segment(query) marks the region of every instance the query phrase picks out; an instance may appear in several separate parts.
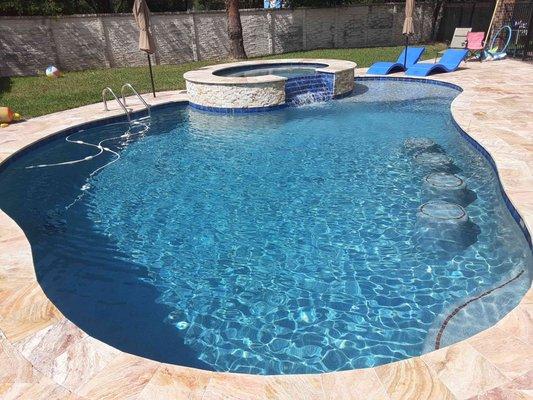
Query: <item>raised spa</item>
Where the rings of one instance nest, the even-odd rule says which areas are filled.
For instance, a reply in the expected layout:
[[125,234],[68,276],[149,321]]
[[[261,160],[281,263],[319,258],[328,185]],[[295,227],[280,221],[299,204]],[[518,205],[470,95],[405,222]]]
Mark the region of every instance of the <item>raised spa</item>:
[[341,60],[313,59],[288,59],[284,60],[252,61],[224,64],[207,67],[184,74],[191,106],[204,110],[227,113],[258,111],[265,111],[306,102],[319,100],[324,101],[348,95],[353,91],[355,63]]
[[[92,336],[126,352],[164,362],[212,370],[264,374],[314,373],[368,367],[416,356],[463,339],[494,324],[518,303],[531,283],[532,254],[527,238],[505,204],[496,174],[489,163],[453,125],[449,105],[459,92],[454,88],[419,82],[357,80],[352,97],[261,113],[233,115],[202,112],[184,103],[152,108],[152,117],[128,124],[124,117],[78,127],[29,149],[0,169],[0,206],[24,231],[31,245],[37,278],[45,293],[66,317]],[[475,193],[465,201],[465,190]]]

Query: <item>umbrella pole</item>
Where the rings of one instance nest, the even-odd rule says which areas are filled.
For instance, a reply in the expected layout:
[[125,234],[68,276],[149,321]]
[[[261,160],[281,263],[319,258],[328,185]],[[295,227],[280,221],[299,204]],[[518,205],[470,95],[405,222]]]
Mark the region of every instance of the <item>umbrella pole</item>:
[[147,53],[149,67],[151,82],[153,95],[154,99],[156,97],[155,90],[153,75],[152,68],[151,60],[150,55],[151,54]]
[[405,38],[405,47],[404,62],[404,66],[405,70],[407,68],[406,63],[407,59],[408,43],[408,36],[406,33]]

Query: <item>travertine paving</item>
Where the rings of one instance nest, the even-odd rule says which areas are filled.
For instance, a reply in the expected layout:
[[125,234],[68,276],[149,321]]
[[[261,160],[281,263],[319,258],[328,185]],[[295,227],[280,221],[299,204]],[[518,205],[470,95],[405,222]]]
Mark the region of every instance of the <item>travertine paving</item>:
[[[262,376],[215,373],[161,363],[124,353],[89,336],[69,321],[46,297],[36,280],[29,243],[21,229],[4,213],[0,211],[0,399],[7,399],[238,399],[242,400],[271,399],[369,400],[376,399],[533,399],[533,289],[529,291],[519,305],[496,325],[462,342],[421,356],[373,368],[316,375]],[[503,186],[531,232],[533,223],[533,65],[518,61],[507,60],[493,63],[469,63],[456,72],[431,77],[461,86],[464,90],[452,104],[452,112],[458,124],[490,153],[496,162]],[[101,103],[37,118],[0,130],[0,162],[32,143],[65,128],[87,121],[119,114],[118,106],[111,104],[113,111],[103,112]],[[147,97],[151,104],[187,100],[184,92],[159,93],[157,100]],[[133,108],[139,108],[132,99]]]

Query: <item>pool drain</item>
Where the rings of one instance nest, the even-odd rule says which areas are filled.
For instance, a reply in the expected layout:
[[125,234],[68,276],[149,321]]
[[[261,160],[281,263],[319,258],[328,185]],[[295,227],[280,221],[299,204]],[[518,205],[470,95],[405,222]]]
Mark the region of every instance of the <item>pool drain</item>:
[[423,181],[422,200],[427,201],[433,199],[443,200],[461,205],[466,205],[468,202],[468,193],[466,185],[463,179],[453,174],[442,172],[435,172],[426,176]]
[[459,250],[463,249],[474,243],[477,237],[474,224],[472,224],[465,209],[461,206],[457,204],[442,200],[433,200],[427,202],[420,206],[417,215],[417,219],[416,238],[419,244],[426,250],[439,252],[443,251],[452,254]]

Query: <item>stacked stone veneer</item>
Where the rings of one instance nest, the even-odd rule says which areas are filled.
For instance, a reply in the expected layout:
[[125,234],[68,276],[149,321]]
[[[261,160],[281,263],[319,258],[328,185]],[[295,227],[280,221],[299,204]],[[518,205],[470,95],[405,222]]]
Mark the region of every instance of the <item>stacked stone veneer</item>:
[[285,83],[282,79],[278,81],[259,83],[252,83],[244,85],[222,84],[216,84],[202,83],[187,81],[187,90],[191,103],[195,105],[207,108],[230,109],[250,109],[277,106],[285,103]]
[[[96,15],[49,17],[0,17],[0,76],[29,75],[44,71],[47,66],[53,64],[64,70],[75,70],[124,66],[146,66],[146,55],[138,50],[138,29],[131,14],[118,15]],[[282,10],[241,10],[245,47],[249,56],[267,55],[300,50],[331,47],[366,47],[403,44],[402,29],[405,2],[374,5],[361,5],[338,8]],[[153,13],[151,23],[157,47],[154,62],[158,64],[176,64],[195,60],[222,59],[227,56],[229,47],[227,35],[226,14],[222,11],[209,12],[181,13]],[[434,3],[425,2],[416,6],[414,16],[415,34],[411,39],[413,43],[426,41],[430,39]]]
[[342,96],[352,92],[354,88],[354,71],[350,70],[339,71],[339,72],[335,73],[334,80],[334,90],[333,94],[335,98],[336,97]]

